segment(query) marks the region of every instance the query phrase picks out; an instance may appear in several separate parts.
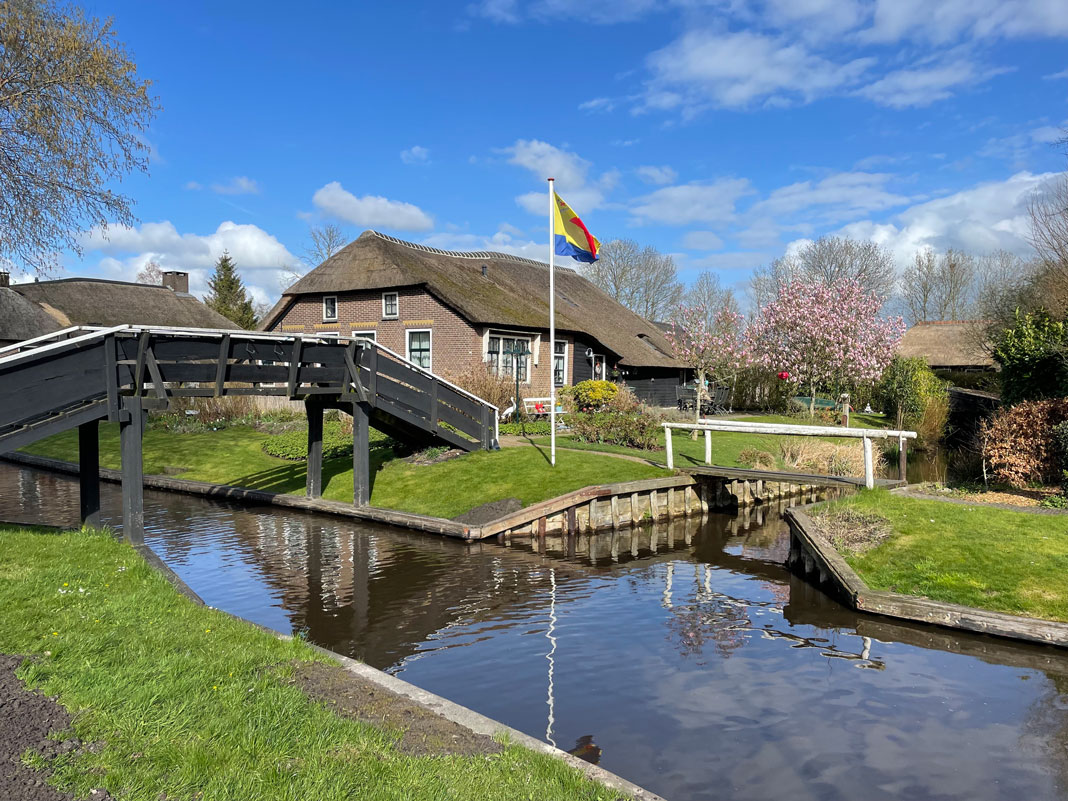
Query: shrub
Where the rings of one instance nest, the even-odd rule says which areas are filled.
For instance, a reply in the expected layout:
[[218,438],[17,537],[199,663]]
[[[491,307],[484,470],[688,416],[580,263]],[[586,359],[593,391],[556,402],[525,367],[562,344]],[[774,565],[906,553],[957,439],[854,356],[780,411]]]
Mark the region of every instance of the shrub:
[[1023,488],[1034,482],[1049,484],[1059,483],[1061,476],[1060,456],[1054,441],[1054,428],[1068,419],[1068,398],[1024,402],[998,411],[982,425],[981,431],[984,443],[984,456],[991,469],[995,480],[1017,488]]
[[998,394],[1000,390],[999,374],[992,371],[968,371],[936,370],[934,374],[951,386],[961,388]]
[[[262,444],[262,450],[270,456],[293,461],[307,461],[307,428],[303,427],[267,437]],[[338,420],[324,421],[323,440],[323,460],[351,456],[353,448],[351,420],[346,423]],[[372,427],[369,431],[370,448],[391,447],[395,444],[392,439]]]
[[[641,404],[629,389],[617,389],[612,398],[596,411],[579,412],[570,416],[569,425],[574,438],[583,442],[603,444],[610,444],[647,450],[659,449],[662,432],[660,417]],[[609,382],[581,382],[602,384]]]
[[787,410],[793,393],[793,385],[778,378],[775,373],[762,368],[753,367],[739,370],[734,381],[731,407],[735,409],[756,409],[767,412],[782,412]]
[[549,420],[532,420],[524,423],[512,422],[499,424],[499,435],[505,435],[548,436],[551,432]]
[[923,357],[908,357],[894,356],[875,389],[875,401],[887,416],[896,418],[897,428],[915,428],[921,442],[936,442],[942,438],[948,416],[948,392],[946,384],[934,374]]
[[514,380],[507,376],[498,376],[491,372],[488,365],[479,363],[461,372],[444,374],[447,379],[466,391],[497,407],[502,412],[512,404],[512,397],[515,392]]
[[1001,366],[1000,378],[1002,399],[1009,404],[1016,404],[1022,401],[1064,397],[1068,392],[1068,364],[1066,360],[1065,347],[1068,340],[1068,328],[1065,323],[1054,320],[1045,309],[1023,315],[1017,311],[1013,326],[1005,330],[995,339],[992,356]]
[[597,380],[586,380],[573,386],[571,394],[578,411],[594,411],[606,408],[620,395],[620,387],[611,381]]

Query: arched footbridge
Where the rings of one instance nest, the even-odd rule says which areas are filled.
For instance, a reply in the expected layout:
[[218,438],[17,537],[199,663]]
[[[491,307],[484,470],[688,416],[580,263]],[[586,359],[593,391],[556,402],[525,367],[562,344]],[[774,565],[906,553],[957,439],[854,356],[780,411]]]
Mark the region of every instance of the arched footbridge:
[[101,419],[120,423],[124,534],[131,542],[143,541],[142,440],[148,409],[167,409],[177,397],[276,396],[304,402],[308,417],[308,496],[319,497],[322,485],[322,437],[324,409],[337,408],[353,415],[354,504],[367,505],[370,492],[368,425],[412,445],[442,444],[467,450],[497,449],[497,408],[371,340],[223,330],[124,326],[109,328],[76,327],[0,349],[0,455],[65,430],[78,428],[82,520],[91,524],[99,522],[99,453],[97,425]]

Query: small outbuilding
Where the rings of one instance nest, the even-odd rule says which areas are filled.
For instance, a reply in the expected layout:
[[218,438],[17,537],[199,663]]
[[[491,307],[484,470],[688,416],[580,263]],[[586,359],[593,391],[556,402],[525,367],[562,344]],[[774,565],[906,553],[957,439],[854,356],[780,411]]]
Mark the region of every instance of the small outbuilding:
[[897,352],[906,357],[923,357],[934,371],[963,371],[967,372],[992,371],[996,369],[995,362],[983,346],[980,321],[928,321],[915,324],[905,332]]

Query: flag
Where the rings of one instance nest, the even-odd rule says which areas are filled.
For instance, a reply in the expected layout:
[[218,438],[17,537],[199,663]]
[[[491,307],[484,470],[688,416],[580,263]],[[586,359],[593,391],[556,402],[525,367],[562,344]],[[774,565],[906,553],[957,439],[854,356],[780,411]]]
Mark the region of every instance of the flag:
[[590,232],[566,202],[553,192],[555,211],[555,254],[563,256],[569,256],[581,262],[592,263],[599,258],[600,243]]

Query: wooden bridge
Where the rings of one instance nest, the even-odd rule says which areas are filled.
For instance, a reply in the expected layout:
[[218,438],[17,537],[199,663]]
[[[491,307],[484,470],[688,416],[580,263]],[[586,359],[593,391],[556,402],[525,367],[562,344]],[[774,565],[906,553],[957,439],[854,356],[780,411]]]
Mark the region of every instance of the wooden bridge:
[[131,542],[143,541],[142,440],[148,410],[168,408],[173,399],[182,397],[275,396],[304,401],[308,418],[308,497],[321,495],[323,412],[330,407],[353,414],[354,505],[367,505],[370,493],[368,424],[400,441],[420,445],[442,444],[467,450],[497,449],[497,408],[370,340],[223,330],[123,326],[112,328],[76,327],[0,349],[0,455],[62,431],[78,427],[82,522],[100,522],[98,424],[101,419],[120,423],[124,534]]

